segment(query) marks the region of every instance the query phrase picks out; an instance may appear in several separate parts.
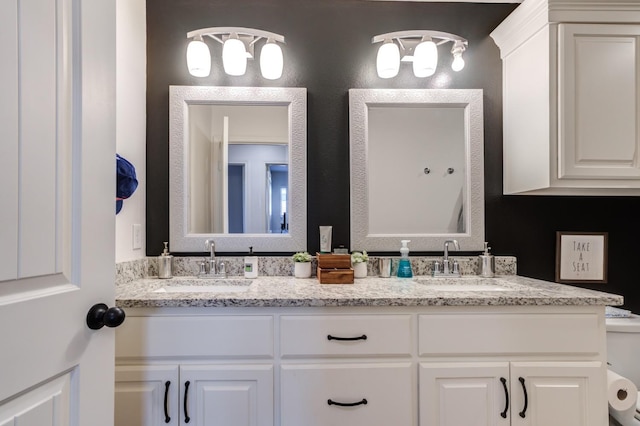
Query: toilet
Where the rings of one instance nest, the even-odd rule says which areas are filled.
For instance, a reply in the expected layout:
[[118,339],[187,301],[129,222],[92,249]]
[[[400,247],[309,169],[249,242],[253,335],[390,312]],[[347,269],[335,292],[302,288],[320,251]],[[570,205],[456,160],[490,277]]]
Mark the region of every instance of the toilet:
[[633,315],[629,318],[606,318],[607,344],[607,360],[609,364],[608,368],[620,375],[629,379],[640,389],[640,315]]

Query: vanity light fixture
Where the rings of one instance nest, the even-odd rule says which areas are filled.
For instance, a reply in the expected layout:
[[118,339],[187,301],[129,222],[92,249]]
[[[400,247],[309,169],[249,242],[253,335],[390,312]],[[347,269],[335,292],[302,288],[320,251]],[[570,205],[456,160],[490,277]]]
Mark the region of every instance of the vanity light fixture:
[[267,79],[274,80],[282,76],[284,62],[281,48],[278,43],[285,44],[285,38],[281,35],[261,30],[241,27],[211,27],[192,31],[187,34],[187,38],[191,40],[187,49],[187,64],[190,74],[196,77],[206,77],[210,74],[211,64],[211,57],[209,49],[202,37],[208,37],[222,44],[222,60],[225,73],[234,76],[240,76],[246,74],[247,60],[254,58],[255,44],[262,39],[266,40],[260,52],[260,67],[262,76]]
[[454,43],[451,52],[453,58],[452,69],[457,72],[463,69],[464,63],[462,56],[468,45],[468,40],[454,34],[428,30],[408,30],[377,35],[372,38],[372,43],[382,43],[378,51],[376,64],[378,76],[385,79],[394,77],[398,74],[401,62],[412,62],[414,75],[420,78],[428,77],[434,74],[438,63],[438,46],[449,42]]

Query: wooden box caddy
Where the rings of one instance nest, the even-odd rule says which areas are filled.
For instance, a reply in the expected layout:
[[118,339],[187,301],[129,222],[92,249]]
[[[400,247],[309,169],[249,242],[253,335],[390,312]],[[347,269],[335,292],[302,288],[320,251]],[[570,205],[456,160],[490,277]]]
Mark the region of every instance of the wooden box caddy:
[[354,284],[354,272],[351,266],[351,256],[348,254],[326,254],[316,253],[318,263],[317,274],[318,279],[321,284]]

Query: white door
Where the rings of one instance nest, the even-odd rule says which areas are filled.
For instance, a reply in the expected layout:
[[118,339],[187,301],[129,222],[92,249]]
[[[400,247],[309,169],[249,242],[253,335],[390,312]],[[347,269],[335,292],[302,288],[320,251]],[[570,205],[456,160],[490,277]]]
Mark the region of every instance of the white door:
[[257,365],[197,365],[180,367],[181,396],[184,410],[181,415],[181,422],[186,423],[190,422],[195,426],[273,426],[273,366],[269,364]]
[[510,426],[509,395],[509,362],[480,362],[478,363],[420,363],[420,387],[419,391],[420,407],[420,426],[459,426],[463,425],[486,426]]
[[[559,106],[559,146],[558,179],[640,179],[640,137],[638,133],[638,121],[640,98],[637,76],[640,71],[639,66],[640,25],[589,24],[559,24],[559,42],[558,61],[560,65],[558,82]],[[632,184],[624,187],[638,187],[639,184]]]
[[180,424],[179,401],[179,378],[178,365],[171,364],[167,365],[147,365],[117,366],[115,373],[115,426],[176,426]]
[[108,426],[113,425],[114,333],[112,329],[90,330],[85,321],[91,305],[102,302],[111,306],[114,302],[115,130],[115,2],[111,0],[1,0],[0,5],[0,261],[0,425],[41,426],[55,425]]
[[607,400],[605,392],[605,372],[600,362],[545,362],[535,363],[513,362],[511,366],[512,426],[599,426],[607,424]]

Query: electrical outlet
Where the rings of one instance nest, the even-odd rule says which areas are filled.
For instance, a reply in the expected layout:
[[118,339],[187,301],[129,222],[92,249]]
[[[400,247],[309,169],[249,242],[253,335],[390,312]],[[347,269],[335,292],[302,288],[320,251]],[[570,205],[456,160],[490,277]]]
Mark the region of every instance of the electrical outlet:
[[133,232],[132,245],[134,250],[141,249],[142,247],[142,235],[141,224],[133,224]]

